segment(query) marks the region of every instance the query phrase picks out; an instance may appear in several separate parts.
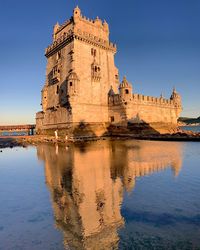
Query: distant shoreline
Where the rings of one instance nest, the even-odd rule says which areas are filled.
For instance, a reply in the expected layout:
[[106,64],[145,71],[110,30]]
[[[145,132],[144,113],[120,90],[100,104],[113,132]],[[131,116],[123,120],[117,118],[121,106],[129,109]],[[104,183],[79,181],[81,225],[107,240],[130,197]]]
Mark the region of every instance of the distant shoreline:
[[177,126],[182,127],[191,127],[189,126],[194,127],[200,127],[200,123],[196,123],[198,124],[181,124]]

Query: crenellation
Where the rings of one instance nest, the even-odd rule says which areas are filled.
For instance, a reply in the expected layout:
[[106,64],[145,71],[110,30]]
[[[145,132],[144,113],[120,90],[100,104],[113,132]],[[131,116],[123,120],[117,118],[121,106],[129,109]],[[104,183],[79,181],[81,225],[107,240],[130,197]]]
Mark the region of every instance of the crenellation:
[[70,19],[66,20],[62,25],[58,25],[60,26],[54,31],[55,36],[56,35],[60,32],[67,26],[72,23],[72,19]]
[[[153,105],[158,107],[162,107],[164,108],[169,107],[173,108],[175,107],[173,101],[169,99],[164,98],[160,98],[151,96],[146,96],[141,94],[137,94],[136,93],[132,94],[132,102],[140,104],[149,105]],[[120,95],[116,94],[115,97],[120,98]],[[114,104],[118,105],[120,103],[118,102],[114,102]],[[124,101],[126,101],[125,98]]]

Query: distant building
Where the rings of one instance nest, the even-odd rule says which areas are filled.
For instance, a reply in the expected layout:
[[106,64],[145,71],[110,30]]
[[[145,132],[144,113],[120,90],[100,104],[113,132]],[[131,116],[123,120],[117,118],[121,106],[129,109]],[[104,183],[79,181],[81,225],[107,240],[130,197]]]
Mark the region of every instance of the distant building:
[[175,125],[182,109],[180,96],[174,89],[170,99],[164,99],[162,96],[158,98],[134,93],[131,85],[124,76],[122,83],[120,83],[118,70],[114,61],[114,56],[117,50],[116,45],[109,41],[109,27],[105,20],[104,23],[97,17],[94,21],[82,16],[80,8],[76,7],[73,12],[73,16],[62,25],[56,24],[54,27],[53,38],[53,42],[46,50],[45,55],[47,59],[46,78],[45,84],[42,90],[42,111],[36,114],[36,128],[38,133],[44,133],[52,132],[56,129],[61,130],[71,129],[77,126],[87,124],[104,124],[105,128],[111,124],[116,125],[139,124],[168,124]]

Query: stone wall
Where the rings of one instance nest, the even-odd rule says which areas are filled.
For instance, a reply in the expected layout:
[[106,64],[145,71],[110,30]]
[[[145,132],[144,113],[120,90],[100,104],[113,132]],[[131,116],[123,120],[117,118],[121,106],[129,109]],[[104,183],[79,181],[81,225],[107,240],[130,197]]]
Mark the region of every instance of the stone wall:
[[177,124],[177,119],[179,116],[182,109],[181,103],[177,103],[172,99],[166,99],[162,97],[158,98],[150,96],[146,96],[139,94],[129,94],[128,92],[127,97],[120,94],[116,94],[112,96],[109,96],[109,116],[110,120],[114,123],[119,123],[125,121],[135,123],[140,123],[142,122],[147,123],[151,123],[155,122],[158,123],[164,122],[162,123],[168,123]]

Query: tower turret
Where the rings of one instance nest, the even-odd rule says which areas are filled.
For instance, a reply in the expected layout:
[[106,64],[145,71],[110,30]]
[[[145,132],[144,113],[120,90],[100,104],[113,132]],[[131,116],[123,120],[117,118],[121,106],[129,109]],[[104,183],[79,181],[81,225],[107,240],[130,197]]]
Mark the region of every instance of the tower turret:
[[171,95],[170,100],[173,101],[176,107],[180,107],[181,109],[181,98],[180,93],[179,95],[175,88],[174,87]]
[[104,30],[106,30],[109,34],[109,26],[107,22],[106,21],[105,19],[103,23]]
[[70,98],[78,95],[79,85],[79,79],[77,75],[74,71],[72,71],[67,78],[67,96],[70,97]]
[[58,30],[60,27],[59,23],[58,22],[54,25],[53,32],[53,41],[57,40],[56,39],[56,34]]
[[120,97],[123,99],[121,100],[128,101],[132,100],[132,87],[131,83],[128,82],[125,76],[124,76],[123,80],[119,87]]
[[79,7],[78,6],[74,9],[73,14],[74,21],[75,23],[80,19],[81,15],[81,11]]
[[178,94],[175,88],[173,88],[172,94],[170,98],[170,99],[173,103],[175,108],[176,116],[176,123],[178,118],[179,117],[182,110],[181,96]]

